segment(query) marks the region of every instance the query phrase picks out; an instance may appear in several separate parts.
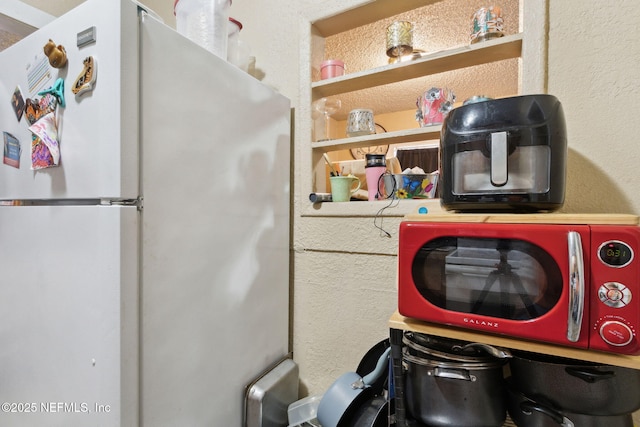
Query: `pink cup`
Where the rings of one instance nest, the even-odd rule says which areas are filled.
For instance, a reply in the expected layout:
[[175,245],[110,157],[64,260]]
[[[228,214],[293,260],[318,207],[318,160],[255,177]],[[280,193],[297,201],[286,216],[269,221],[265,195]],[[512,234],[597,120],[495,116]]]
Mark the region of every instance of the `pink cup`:
[[327,79],[335,77],[343,76],[345,71],[345,65],[343,61],[337,60],[327,60],[322,62],[320,67],[321,73],[321,79]]
[[383,190],[384,192],[383,182],[380,178],[386,171],[386,166],[378,166],[374,167],[367,167],[365,170],[365,175],[367,184],[368,194],[368,200],[371,201],[381,200],[384,199]]
[[384,198],[383,193],[384,189],[383,180],[379,178],[386,173],[386,160],[384,154],[366,154],[365,174],[368,192],[368,200],[371,201],[380,200]]

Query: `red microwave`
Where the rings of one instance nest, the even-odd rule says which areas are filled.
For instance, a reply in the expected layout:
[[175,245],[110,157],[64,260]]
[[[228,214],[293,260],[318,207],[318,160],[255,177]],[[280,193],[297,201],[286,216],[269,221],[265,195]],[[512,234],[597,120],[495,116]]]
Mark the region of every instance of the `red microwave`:
[[398,263],[398,310],[403,316],[453,326],[576,347],[633,355],[640,354],[637,332],[640,325],[640,261],[637,256],[640,245],[640,230],[637,217],[630,215],[511,214],[493,215],[456,214],[435,216],[428,215],[409,215],[400,225]]

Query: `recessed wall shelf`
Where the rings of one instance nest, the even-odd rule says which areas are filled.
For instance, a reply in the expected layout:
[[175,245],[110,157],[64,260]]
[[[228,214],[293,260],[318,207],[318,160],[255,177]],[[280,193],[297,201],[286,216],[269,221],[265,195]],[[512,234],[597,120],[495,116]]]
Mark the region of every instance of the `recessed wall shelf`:
[[425,55],[418,59],[410,61],[406,61],[374,68],[360,72],[345,75],[312,83],[313,99],[316,99],[393,83],[434,74],[497,61],[521,57],[523,35],[521,33],[495,39],[481,43],[467,45]]

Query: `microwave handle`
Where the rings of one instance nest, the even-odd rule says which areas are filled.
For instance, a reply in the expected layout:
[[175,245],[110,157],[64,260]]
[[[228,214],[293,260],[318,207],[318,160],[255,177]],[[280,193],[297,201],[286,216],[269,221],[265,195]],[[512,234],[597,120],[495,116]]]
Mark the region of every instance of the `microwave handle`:
[[571,230],[568,235],[569,269],[569,309],[567,333],[567,338],[570,342],[574,342],[578,341],[580,334],[584,308],[584,291],[585,293],[583,256],[580,233]]

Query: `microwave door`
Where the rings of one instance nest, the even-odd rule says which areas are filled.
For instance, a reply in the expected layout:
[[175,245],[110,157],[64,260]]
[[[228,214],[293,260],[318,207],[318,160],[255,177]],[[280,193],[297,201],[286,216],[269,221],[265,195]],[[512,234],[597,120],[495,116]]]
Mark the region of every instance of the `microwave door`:
[[575,231],[569,231],[568,235],[569,275],[569,311],[567,331],[567,339],[571,342],[577,342],[580,336],[584,310],[584,295],[585,291],[584,268],[583,256],[581,238],[579,233]]
[[[445,274],[452,276],[457,274],[480,281],[482,285],[470,311],[472,313],[481,313],[483,305],[495,286],[499,286],[501,298],[500,307],[507,308],[513,303],[507,298],[507,294],[518,296],[531,319],[538,317],[534,303],[524,286],[520,276],[526,269],[522,261],[509,259],[510,248],[498,246],[495,251],[498,255],[497,260],[493,255],[489,256],[479,249],[472,255],[469,251],[459,247],[449,255],[445,257]],[[509,291],[513,287],[513,292]],[[507,317],[507,313],[502,313]]]

